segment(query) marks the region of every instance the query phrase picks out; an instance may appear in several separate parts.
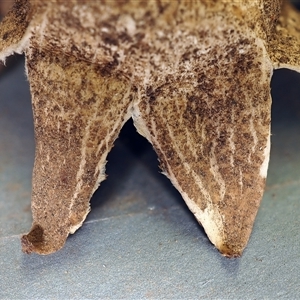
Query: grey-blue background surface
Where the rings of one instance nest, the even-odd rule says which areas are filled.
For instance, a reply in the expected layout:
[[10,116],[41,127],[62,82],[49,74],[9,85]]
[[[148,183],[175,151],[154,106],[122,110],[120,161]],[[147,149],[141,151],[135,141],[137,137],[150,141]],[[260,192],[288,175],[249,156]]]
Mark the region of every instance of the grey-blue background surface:
[[31,106],[27,80],[24,75],[24,67],[22,61],[0,77],[0,298],[15,299],[19,298],[34,299],[48,298],[61,299],[106,298],[110,299],[179,298],[220,298],[258,299],[263,298],[300,299],[300,259],[299,255],[300,235],[300,75],[284,70],[275,72],[272,85],[273,100],[272,145],[271,157],[266,190],[249,243],[242,257],[237,259],[225,259],[210,243],[205,234],[185,205],[179,194],[159,171],[156,156],[150,145],[136,133],[131,124],[126,125],[108,158],[107,171],[108,179],[102,183],[92,200],[92,210],[81,229],[69,237],[64,248],[53,255],[45,256],[22,254],[20,246],[20,235],[28,231],[31,225],[30,197],[31,189],[31,177],[34,155],[34,141]]

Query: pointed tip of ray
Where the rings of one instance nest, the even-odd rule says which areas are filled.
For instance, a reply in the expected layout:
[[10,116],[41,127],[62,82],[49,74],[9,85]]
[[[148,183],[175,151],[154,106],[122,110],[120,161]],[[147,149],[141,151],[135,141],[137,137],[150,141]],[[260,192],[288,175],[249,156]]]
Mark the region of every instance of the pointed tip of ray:
[[224,243],[217,245],[215,245],[218,250],[224,257],[231,258],[237,258],[241,257],[241,256],[246,245],[242,245],[239,247],[238,247],[235,245],[229,245],[224,242]]
[[238,235],[233,241],[232,236],[236,234],[234,234],[236,230],[233,228],[223,228],[228,232],[227,234],[221,233],[220,233],[216,236],[213,237],[209,235],[208,236],[212,243],[223,256],[229,258],[237,258],[241,256],[248,242],[249,237],[251,232],[249,232],[249,235]]
[[53,239],[54,235],[44,231],[43,227],[38,224],[33,224],[33,225],[29,233],[22,236],[21,239],[21,243],[22,251],[27,254],[36,253],[41,255],[45,255],[50,254],[59,250],[64,246],[66,238],[63,234]]
[[25,235],[23,235],[21,239],[22,251],[25,253],[29,254],[34,252],[38,253],[42,252],[41,249],[43,249],[44,239],[44,231],[42,227],[38,225],[33,225],[33,226],[29,233]]

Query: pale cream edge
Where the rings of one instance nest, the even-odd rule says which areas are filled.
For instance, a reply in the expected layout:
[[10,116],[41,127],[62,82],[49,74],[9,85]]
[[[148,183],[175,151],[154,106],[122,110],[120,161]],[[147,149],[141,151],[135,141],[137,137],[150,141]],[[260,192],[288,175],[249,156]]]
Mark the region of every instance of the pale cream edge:
[[2,61],[5,65],[5,62],[6,58],[14,54],[14,53],[21,54],[23,53],[24,49],[28,46],[29,40],[31,36],[31,30],[28,28],[25,34],[21,40],[16,44],[14,44],[5,49],[1,52],[0,53],[0,61]]
[[91,210],[90,206],[89,206],[86,212],[82,218],[82,220],[77,224],[70,227],[69,232],[71,234],[73,234],[81,227],[87,216]]
[[[107,160],[106,159],[110,151],[106,151],[102,156],[99,163],[97,167],[100,170],[98,178],[92,190],[91,195],[92,196],[97,189],[102,181],[105,180],[106,176],[105,177],[106,164]],[[82,225],[85,220],[91,209],[89,204],[89,206],[86,212],[79,223],[70,227],[69,232],[70,234],[74,234]],[[121,126],[121,129],[125,123],[130,119],[132,110],[132,106],[130,105],[125,116]],[[76,198],[72,199],[75,200],[75,199]]]
[[[263,155],[264,159],[260,167],[260,170],[259,174],[263,179],[267,178],[267,174],[268,170],[270,157],[271,143],[271,124],[269,124],[269,127],[267,139],[265,147],[263,151]],[[264,40],[257,38],[256,41],[257,45],[262,48],[263,52],[263,63],[265,64],[261,64],[264,66],[270,71],[269,78],[262,78],[262,81],[267,80],[270,87],[274,69],[274,65],[271,60],[267,51]],[[271,100],[272,98],[271,94],[270,93],[269,96]],[[269,113],[270,115],[271,113],[271,107]]]
[[[300,73],[300,64],[299,66],[289,65],[291,64],[286,64],[274,63],[273,66],[275,70],[282,69],[284,68],[292,70]],[[300,48],[299,51],[300,53]]]
[[269,167],[270,151],[271,144],[270,137],[270,130],[267,139],[267,144],[264,150],[264,160],[260,168],[260,175],[262,178],[266,178],[267,177],[268,165]]

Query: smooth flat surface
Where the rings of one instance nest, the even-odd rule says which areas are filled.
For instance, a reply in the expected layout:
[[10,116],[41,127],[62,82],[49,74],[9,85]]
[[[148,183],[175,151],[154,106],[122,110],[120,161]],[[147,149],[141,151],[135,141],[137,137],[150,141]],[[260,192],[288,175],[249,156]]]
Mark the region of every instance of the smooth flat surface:
[[272,148],[268,179],[264,198],[258,214],[250,241],[242,257],[238,259],[228,259],[221,256],[208,240],[205,234],[185,205],[179,194],[159,171],[156,156],[150,145],[127,124],[108,158],[107,170],[108,178],[100,187],[92,200],[92,210],[82,228],[70,237],[62,250],[50,256],[26,255],[21,252],[20,235],[28,231],[31,225],[30,197],[31,189],[31,177],[34,155],[34,141],[30,97],[22,63],[0,78],[0,299],[68,299],[98,298],[117,299],[171,298],[184,299],[193,298],[228,299],[300,299],[300,219],[300,76],[294,72],[277,71],[273,80],[272,90],[273,94]]

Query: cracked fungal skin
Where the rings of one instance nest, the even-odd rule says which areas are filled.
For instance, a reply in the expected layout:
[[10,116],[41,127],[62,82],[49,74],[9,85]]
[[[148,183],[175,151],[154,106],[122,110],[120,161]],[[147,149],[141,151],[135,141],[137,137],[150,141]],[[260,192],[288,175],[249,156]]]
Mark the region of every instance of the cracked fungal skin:
[[36,154],[33,175],[32,209],[33,221],[32,230],[21,238],[23,251],[29,253],[49,254],[62,248],[68,235],[79,228],[90,210],[89,201],[93,193],[105,178],[106,157],[125,122],[132,117],[137,130],[151,142],[159,158],[162,171],[170,179],[205,230],[209,238],[222,254],[229,257],[240,256],[248,241],[263,193],[269,160],[271,107],[270,84],[273,69],[287,67],[300,72],[300,15],[287,3],[273,0],[235,1],[218,0],[210,1],[91,1],[85,0],[57,1],[17,0],[13,8],[3,21],[0,28],[0,60],[16,52],[24,52],[32,97],[36,143]]

